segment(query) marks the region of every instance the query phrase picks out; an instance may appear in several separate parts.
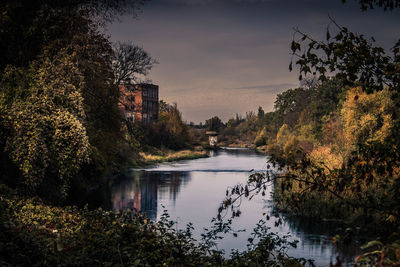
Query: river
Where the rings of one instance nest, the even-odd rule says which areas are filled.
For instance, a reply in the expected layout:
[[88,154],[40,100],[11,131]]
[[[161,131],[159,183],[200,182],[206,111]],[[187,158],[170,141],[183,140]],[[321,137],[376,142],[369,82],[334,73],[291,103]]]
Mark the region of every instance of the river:
[[[198,238],[205,228],[210,227],[212,218],[216,216],[219,205],[224,198],[227,187],[245,182],[251,170],[262,171],[266,169],[267,159],[266,155],[260,155],[250,150],[236,149],[225,149],[216,151],[210,151],[210,157],[172,163],[164,163],[140,170],[134,169],[126,170],[124,174],[112,188],[112,201],[113,209],[117,210],[129,208],[139,210],[147,214],[150,219],[158,220],[165,208],[173,220],[178,221],[178,227],[185,228],[187,223],[192,222],[195,228],[194,235]],[[271,219],[266,222],[270,230],[282,236],[290,233],[292,240],[299,240],[297,247],[287,251],[290,256],[314,259],[317,266],[328,266],[339,257],[343,260],[344,266],[349,265],[357,253],[358,244],[353,244],[341,249],[336,248],[332,240],[332,236],[335,232],[337,226],[331,224],[318,222],[308,219],[283,216],[283,223],[275,227],[275,220]],[[234,229],[246,229],[235,238],[231,233],[218,243],[218,248],[226,251],[228,256],[231,249],[245,250],[248,237],[254,227],[259,220],[264,218],[263,213],[270,214],[273,208],[270,191],[274,188],[269,188],[270,192],[263,197],[261,195],[249,201],[243,201],[241,205],[242,216],[235,219],[233,225]]]

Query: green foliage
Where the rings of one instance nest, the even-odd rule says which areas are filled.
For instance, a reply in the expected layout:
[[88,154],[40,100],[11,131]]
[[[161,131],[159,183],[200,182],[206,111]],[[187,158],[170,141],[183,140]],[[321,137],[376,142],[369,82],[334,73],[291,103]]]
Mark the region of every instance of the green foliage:
[[[13,101],[5,108],[5,124],[9,129],[10,133],[6,140],[6,150],[10,153],[10,157],[20,170],[25,179],[25,183],[31,190],[35,190],[43,181],[45,176],[55,176],[59,181],[61,191],[65,196],[68,179],[78,171],[81,164],[87,162],[89,158],[89,142],[84,125],[85,114],[83,106],[82,89],[84,85],[82,77],[77,67],[72,61],[70,56],[61,53],[54,61],[45,60],[39,68],[32,67],[31,73],[27,74],[25,79],[29,79],[27,83],[31,87],[25,88],[24,95],[17,94]],[[9,92],[15,90],[3,83],[4,92]],[[14,74],[5,73],[5,80]],[[2,93],[4,99],[7,93]]]
[[[396,43],[392,49],[393,55],[392,57],[386,54],[383,48],[374,45],[375,40],[373,37],[369,41],[364,35],[355,34],[345,27],[339,26],[332,18],[329,26],[328,24],[326,42],[316,40],[296,28],[291,46],[292,54],[292,59],[297,58],[296,63],[300,69],[300,74],[299,79],[301,80],[303,76],[309,73],[313,75],[319,75],[319,80],[325,81],[330,73],[336,73],[335,76],[344,82],[345,85],[355,86],[357,82],[361,83],[364,90],[371,92],[377,89],[382,89],[384,85],[393,88],[398,87],[400,82],[399,57],[400,42]],[[330,26],[333,26],[337,33],[332,37]],[[292,60],[289,66],[289,70],[292,70]],[[304,44],[303,48],[300,44]]]
[[220,131],[225,126],[224,124],[219,117],[215,116],[205,121],[205,127],[210,131]]
[[251,236],[248,240],[247,251],[242,252],[234,251],[230,260],[228,260],[230,266],[281,266],[282,263],[285,266],[303,266],[305,265],[314,266],[313,261],[304,259],[297,259],[287,256],[287,250],[290,248],[296,248],[298,241],[292,241],[294,242],[286,241],[291,237],[288,235],[281,237],[276,234],[271,232],[269,227],[266,227],[266,221],[262,220],[257,223]]
[[62,208],[45,205],[40,200],[24,199],[14,196],[5,188],[1,186],[0,201],[0,255],[0,262],[2,266],[14,266],[18,265],[27,266],[69,266],[78,265],[93,266],[97,265],[128,266],[253,266],[255,262],[263,265],[274,266],[299,266],[308,262],[303,259],[299,260],[286,256],[288,248],[296,246],[296,242],[289,242],[270,231],[262,221],[257,225],[250,239],[247,252],[233,252],[231,259],[223,259],[223,252],[215,248],[212,241],[218,234],[230,231],[230,224],[216,222],[211,231],[203,235],[203,242],[198,242],[193,237],[193,226],[189,223],[184,230],[177,230],[176,222],[171,221],[165,210],[158,222],[154,222],[139,214],[134,214],[130,212],[110,212],[99,209],[94,210],[80,209],[73,207],[66,207]]
[[6,66],[10,64],[17,67],[28,67],[30,63],[43,53],[45,47],[54,46],[60,47],[71,40],[77,31],[87,28],[88,24],[104,25],[107,22],[113,19],[118,15],[126,13],[135,14],[137,10],[146,0],[100,0],[96,1],[86,0],[42,0],[36,1],[14,0],[8,0],[0,2],[0,12],[2,15],[0,18],[0,49],[2,52],[0,55],[0,71],[3,71]]
[[267,143],[268,134],[267,129],[265,126],[260,133],[259,131],[259,133],[255,139],[255,141],[254,142],[257,147],[264,145]]
[[[133,1],[127,5],[121,1],[43,1],[28,3],[24,1],[8,1],[0,3],[0,11],[3,15],[0,20],[0,47],[3,52],[0,57],[1,83],[0,123],[2,131],[0,146],[2,162],[0,180],[17,186],[22,176],[29,189],[53,201],[65,198],[69,185],[78,185],[80,180],[82,185],[99,184],[104,176],[126,160],[124,153],[125,142],[122,137],[120,112],[118,108],[119,91],[117,86],[113,84],[112,51],[110,43],[98,30],[98,26],[115,14],[134,7],[139,2]],[[74,183],[68,183],[72,178]]]
[[356,258],[355,261],[358,264],[355,266],[380,266],[378,265],[385,266],[396,266],[400,264],[400,240],[395,241],[387,244],[386,245],[381,242],[377,240],[374,240],[369,242],[361,247],[363,249],[364,253]]
[[168,104],[163,101],[160,101],[159,117],[157,122],[147,129],[147,141],[145,141],[147,144],[158,148],[163,148],[163,147],[176,150],[185,148],[189,146],[191,141],[188,132],[188,128],[182,120],[182,115],[178,108],[176,103],[172,105]]
[[280,124],[287,124],[292,127],[298,123],[301,114],[307,105],[309,105],[310,101],[311,89],[300,88],[290,89],[282,93],[277,95],[275,102],[275,107],[274,105],[276,115]]

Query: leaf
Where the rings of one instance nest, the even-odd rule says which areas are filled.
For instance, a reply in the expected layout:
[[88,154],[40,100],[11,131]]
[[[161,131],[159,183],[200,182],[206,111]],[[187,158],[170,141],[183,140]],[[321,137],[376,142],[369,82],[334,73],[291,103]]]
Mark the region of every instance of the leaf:
[[356,256],[355,262],[358,263],[369,263],[371,260],[367,257],[358,256],[357,258]]
[[381,248],[383,247],[383,243],[377,240],[373,240],[362,246],[361,247],[362,250],[368,249],[373,247],[377,247]]

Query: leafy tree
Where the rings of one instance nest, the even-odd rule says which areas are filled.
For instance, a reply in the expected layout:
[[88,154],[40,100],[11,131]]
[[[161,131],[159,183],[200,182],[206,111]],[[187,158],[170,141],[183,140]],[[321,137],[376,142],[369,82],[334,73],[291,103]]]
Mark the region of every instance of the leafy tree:
[[[25,179],[25,183],[33,193],[43,182],[46,177],[57,177],[55,184],[61,186],[61,191],[65,196],[67,192],[68,181],[71,176],[77,173],[81,164],[89,161],[89,139],[84,124],[86,116],[83,104],[82,94],[84,83],[82,75],[77,66],[72,60],[70,55],[61,52],[53,61],[46,59],[38,69],[33,67],[23,83],[29,83],[30,87],[26,87],[22,97],[17,96],[6,111],[5,124],[10,130],[10,134],[6,140],[6,150],[10,153],[10,157],[20,170]],[[5,72],[3,80],[5,80],[19,70],[14,69]],[[2,86],[7,92],[7,84],[2,82]]]
[[215,116],[205,121],[205,125],[207,129],[207,130],[212,131],[219,131],[226,126],[224,124],[218,116]]
[[265,113],[261,106],[259,106],[257,116],[261,121],[264,117]]
[[233,128],[237,126],[242,122],[245,120],[238,114],[237,115],[236,113],[235,118],[232,118],[228,120],[227,125],[228,128]]
[[160,102],[159,117],[158,121],[148,129],[148,140],[147,142],[149,145],[161,148],[180,149],[187,147],[191,141],[188,132],[188,128],[182,120],[182,115],[178,108],[176,102],[172,105],[168,104],[161,100]]
[[[392,10],[396,8],[400,7],[400,1],[398,0],[358,0],[359,3],[362,10],[372,9],[377,6],[378,7],[384,8],[384,10]],[[347,0],[342,0],[343,3],[347,2],[345,1]]]
[[[298,59],[294,62],[300,67],[300,74],[299,79],[302,80],[303,75],[310,73],[314,75],[319,75],[319,80],[323,81],[327,79],[328,74],[337,72],[335,76],[344,82],[344,85],[354,86],[358,82],[362,85],[364,90],[371,92],[377,89],[382,89],[384,85],[390,88],[395,88],[399,86],[400,78],[400,41],[396,43],[392,49],[393,55],[392,57],[386,54],[383,48],[374,45],[375,40],[373,37],[369,40],[363,35],[356,34],[341,26],[332,19],[328,26],[326,38],[326,42],[322,41],[318,41],[297,29],[296,28],[291,46],[292,54],[292,60],[289,66],[289,70],[292,70],[292,62],[294,58]],[[337,32],[331,37],[331,25]],[[300,43],[304,44],[303,49]]]
[[290,89],[282,93],[277,95],[274,106],[276,114],[278,118],[279,124],[281,125],[285,123],[292,127],[298,123],[301,113],[306,107],[310,103],[311,97],[311,90],[306,89],[302,88],[297,88],[295,89]]
[[[398,167],[400,163],[399,142],[398,135],[400,127],[399,112],[400,108],[399,93],[400,70],[399,41],[391,48],[392,56],[385,52],[383,48],[375,45],[375,40],[354,33],[332,21],[328,27],[326,41],[319,41],[296,29],[291,47],[293,57],[288,69],[292,70],[293,60],[300,68],[300,81],[309,74],[317,77],[322,83],[310,89],[310,102],[300,108],[290,126],[283,125],[277,135],[277,142],[269,144],[272,165],[277,165],[286,172],[276,174],[272,171],[251,174],[246,184],[237,186],[228,191],[218,213],[230,208],[234,217],[241,214],[237,204],[243,197],[251,199],[255,194],[265,194],[267,185],[273,184],[275,192],[274,196],[280,208],[298,214],[322,218],[341,218],[365,226],[372,231],[382,231],[384,239],[399,228],[400,183]],[[379,246],[357,259],[360,264],[398,264],[399,258],[393,253],[399,242],[385,244],[373,241]],[[286,115],[292,115],[296,107],[296,94],[293,90],[280,98],[276,109],[281,123],[288,122]],[[298,134],[310,126],[316,128],[319,133],[319,141],[308,153],[303,148]],[[376,6],[391,9],[399,6],[399,1],[359,1],[363,9],[372,8]]]
[[113,19],[118,15],[128,13],[135,15],[138,9],[147,0],[101,0],[97,1],[87,0],[36,0],[32,1],[16,0],[7,0],[0,3],[0,11],[2,15],[0,18],[0,49],[2,52],[0,56],[0,70],[2,70],[9,64],[19,67],[28,67],[29,63],[43,53],[44,47],[49,47],[50,44],[57,45],[72,38],[77,29],[87,28],[88,23],[82,23],[82,20],[86,20],[91,24],[101,25]]
[[393,131],[393,118],[394,104],[391,98],[392,93],[386,89],[372,94],[366,94],[359,86],[348,91],[347,94],[346,100],[343,105],[341,112],[343,123],[345,137],[350,144],[361,144],[374,142],[385,143],[388,137],[392,135],[391,131]]
[[[3,15],[0,19],[0,48],[4,53],[0,54],[1,88],[0,124],[4,133],[0,138],[0,147],[2,162],[1,180],[11,181],[10,177],[23,177],[31,191],[40,190],[43,196],[52,194],[56,195],[61,187],[64,197],[70,181],[87,189],[89,183],[100,183],[103,176],[123,162],[121,155],[122,137],[120,112],[118,108],[119,90],[114,81],[114,72],[112,67],[113,51],[110,42],[97,29],[122,12],[135,13],[136,9],[143,1],[113,1],[47,1],[42,1],[3,1],[0,5],[0,11]],[[33,144],[31,148],[23,147],[29,143]],[[5,169],[20,170],[11,172],[4,171]]]

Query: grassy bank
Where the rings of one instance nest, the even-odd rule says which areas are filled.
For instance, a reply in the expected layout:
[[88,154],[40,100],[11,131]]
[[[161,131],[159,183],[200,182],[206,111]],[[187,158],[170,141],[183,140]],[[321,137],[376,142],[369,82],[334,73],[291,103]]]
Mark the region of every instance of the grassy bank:
[[142,164],[145,165],[149,165],[157,163],[168,162],[183,160],[187,160],[201,158],[208,157],[207,152],[204,150],[182,150],[178,151],[168,150],[151,150],[153,151],[145,152],[140,152],[140,156],[143,158]]

